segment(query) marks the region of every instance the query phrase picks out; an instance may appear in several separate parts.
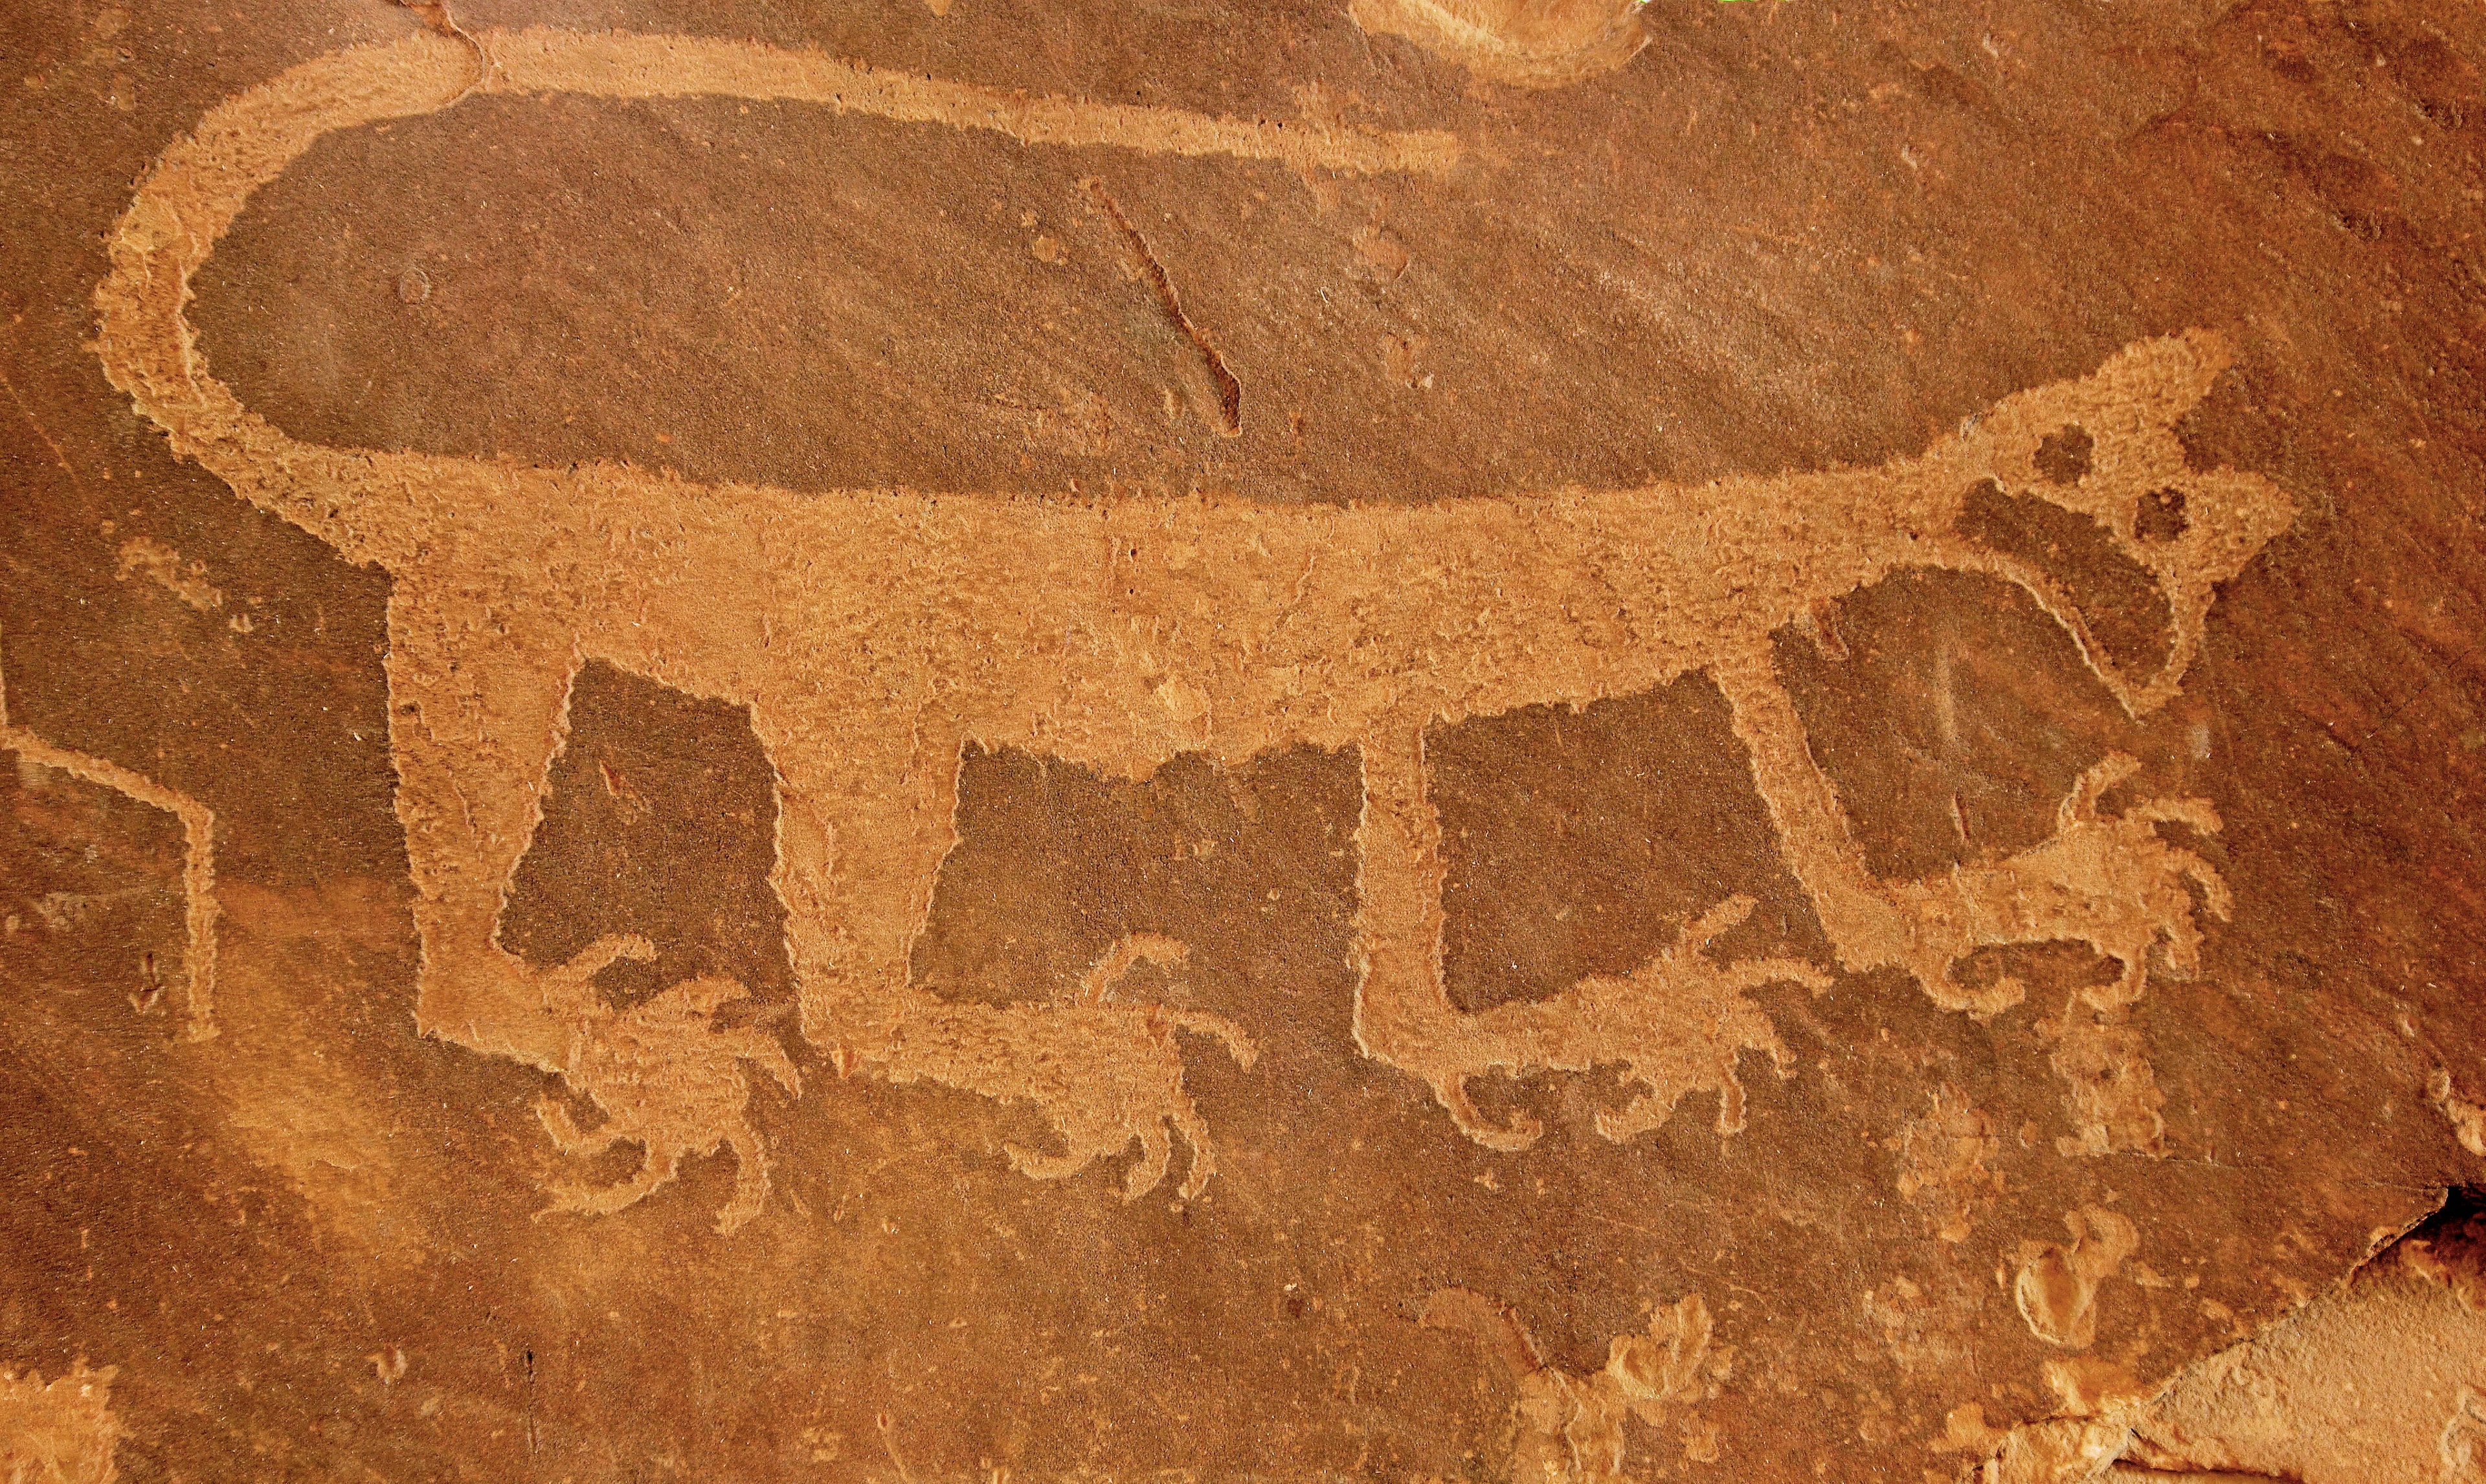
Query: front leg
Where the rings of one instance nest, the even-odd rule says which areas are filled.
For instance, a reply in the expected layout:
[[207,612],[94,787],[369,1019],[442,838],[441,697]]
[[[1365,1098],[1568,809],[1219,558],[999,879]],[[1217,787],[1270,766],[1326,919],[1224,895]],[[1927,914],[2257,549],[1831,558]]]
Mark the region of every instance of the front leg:
[[2196,916],[2194,889],[2210,915],[2224,921],[2232,915],[2232,896],[2219,872],[2196,852],[2168,842],[2155,827],[2176,822],[2205,837],[2219,832],[2222,821],[2208,801],[2196,798],[2153,798],[2136,804],[2119,815],[2101,812],[2100,796],[2138,771],[2136,759],[2114,753],[2084,772],[2059,807],[2056,834],[2038,844],[1987,866],[1962,869],[1916,888],[1917,892],[1947,893],[1951,914],[1970,923],[1977,946],[2055,941],[2082,942],[2119,966],[2116,978],[2082,990],[2083,999],[2103,1012],[2136,1003],[2145,985],[2154,949],[2170,977],[2189,980],[2197,972],[2203,936]]
[[508,887],[540,819],[552,761],[566,736],[568,697],[579,658],[574,636],[544,617],[460,597],[457,584],[401,580],[392,595],[387,667],[397,812],[405,830],[420,941],[416,1024],[422,1032],[555,1073],[606,1120],[583,1133],[558,1105],[539,1105],[539,1120],[566,1152],[595,1152],[618,1141],[639,1141],[649,1152],[637,1175],[609,1191],[557,1190],[555,1208],[607,1214],[643,1197],[669,1180],[682,1159],[732,1141],[744,1169],[737,1199],[750,1206],[764,1190],[763,1162],[743,1114],[746,1086],[735,1059],[756,1059],[791,1091],[797,1085],[781,1047],[757,1031],[720,1038],[705,1021],[719,998],[741,994],[741,988],[716,980],[668,992],[669,1020],[611,1013],[593,979],[614,961],[653,959],[654,947],[635,934],[601,938],[563,966],[541,970],[503,948],[496,934]]
[[2137,762],[2115,754],[2085,772],[2061,804],[2053,837],[2008,858],[1914,881],[1884,882],[1871,875],[1836,788],[1812,757],[1800,716],[1774,673],[1765,641],[1715,671],[1790,867],[1806,889],[1841,963],[1855,973],[1896,967],[1910,972],[1937,1003],[1983,1019],[2021,1002],[2025,988],[2007,976],[1979,990],[1958,982],[1953,969],[1979,948],[2062,941],[2083,943],[2118,964],[2117,979],[2084,993],[2102,1009],[2131,1003],[2145,984],[2150,950],[2162,941],[2169,972],[2187,977],[2197,964],[2201,938],[2188,883],[2197,886],[2211,914],[2224,920],[2231,909],[2227,888],[2205,860],[2160,838],[2155,825],[2174,821],[2207,834],[2220,828],[2215,810],[2196,798],[2149,800],[2117,818],[2100,816],[2098,799],[2136,771]]
[[1358,743],[1364,797],[1357,835],[1359,864],[1355,955],[1359,974],[1351,1024],[1361,1053],[1423,1080],[1463,1135],[1488,1147],[1513,1152],[1532,1147],[1543,1132],[1540,1120],[1519,1112],[1499,1127],[1483,1119],[1469,1098],[1468,1080],[1509,1058],[1488,1051],[1480,1061],[1468,1019],[1449,999],[1443,962],[1445,866],[1438,814],[1429,797],[1429,776],[1423,725],[1410,723],[1369,733]]
[[1357,950],[1360,972],[1353,1024],[1360,1050],[1425,1082],[1460,1132],[1480,1144],[1503,1151],[1525,1150],[1542,1135],[1541,1121],[1520,1113],[1499,1126],[1480,1117],[1467,1091],[1470,1081],[1493,1071],[1515,1077],[1618,1066],[1624,1084],[1643,1089],[1626,1108],[1596,1116],[1599,1134],[1619,1142],[1664,1124],[1685,1092],[1714,1087],[1720,1094],[1718,1130],[1732,1134],[1743,1126],[1743,1092],[1736,1062],[1743,1050],[1763,1051],[1783,1067],[1788,1054],[1746,991],[1775,981],[1822,990],[1828,981],[1809,966],[1778,958],[1720,964],[1705,952],[1712,940],[1740,922],[1754,906],[1750,897],[1729,897],[1686,928],[1677,942],[1624,977],[1587,977],[1546,1000],[1509,1003],[1473,1015],[1458,1010],[1447,994],[1442,954],[1444,865],[1421,731],[1410,728],[1360,744],[1365,781]]

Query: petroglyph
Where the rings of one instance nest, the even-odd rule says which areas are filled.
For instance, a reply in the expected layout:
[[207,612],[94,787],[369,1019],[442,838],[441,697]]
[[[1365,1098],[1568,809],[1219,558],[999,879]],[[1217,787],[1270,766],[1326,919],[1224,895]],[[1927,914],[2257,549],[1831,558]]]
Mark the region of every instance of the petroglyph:
[[2098,1010],[2076,995],[2056,1018],[2037,1023],[2040,1034],[2053,1042],[2049,1064],[2066,1085],[2065,1104],[2075,1134],[2057,1140],[2058,1151],[2066,1156],[2098,1156],[2132,1151],[2156,1157],[2166,1155],[2162,1096],[2140,1032],[2121,1009]]
[[1976,1109],[1959,1087],[1946,1083],[1934,1090],[1927,1113],[1902,1126],[1896,1186],[1901,1196],[1928,1207],[1938,1239],[1947,1243],[1961,1243],[1971,1234],[1975,1210],[2003,1193],[2003,1180],[1988,1164],[2001,1150],[1990,1118]]
[[183,888],[185,903],[185,943],[183,955],[184,1038],[193,1041],[207,1040],[217,1034],[213,1012],[218,906],[215,891],[213,812],[200,801],[111,761],[57,746],[9,720],[5,673],[0,672],[0,751],[14,752],[22,761],[61,771],[177,816],[184,831]]
[[1934,1295],[1903,1275],[1895,1275],[1885,1283],[1864,1291],[1862,1307],[1865,1317],[1881,1328],[1885,1349],[1903,1375],[1929,1373],[1956,1364],[1968,1354],[1959,1330],[1960,1321],[1975,1311],[1974,1305],[1959,1303],[1959,1294]]
[[0,1479],[9,1484],[111,1484],[117,1476],[114,1453],[125,1430],[108,1404],[116,1367],[90,1369],[82,1360],[47,1385],[40,1373],[0,1370]]
[[2437,1437],[2437,1451],[2441,1467],[2438,1477],[2442,1484],[2475,1484],[2486,1479],[2486,1397],[2469,1386],[2462,1386],[2450,1415]]
[[1621,68],[1648,42],[1641,14],[1647,0],[1353,0],[1348,14],[1366,32],[1397,36],[1495,81],[1540,88],[1563,86]]
[[1698,1292],[1653,1310],[1646,1332],[1614,1337],[1604,1368],[1584,1377],[1548,1365],[1529,1332],[1507,1306],[1471,1290],[1450,1287],[1431,1294],[1419,1317],[1423,1326],[1466,1332],[1507,1368],[1518,1389],[1510,1478],[1555,1484],[1613,1484],[1629,1478],[1624,1422],[1633,1418],[1654,1429],[1678,1421],[1685,1458],[1699,1464],[1717,1458],[1716,1438],[1692,1409],[1715,1396],[1731,1370],[1731,1353],[1712,1351],[1712,1319]]
[[2107,1208],[2091,1205],[2067,1213],[2063,1220],[2074,1239],[2071,1247],[2025,1242],[2013,1290],[2017,1305],[2032,1333],[2047,1343],[2072,1349],[2085,1349],[2095,1338],[2097,1289],[2139,1247],[2138,1231],[2129,1220]]
[[556,1187],[549,1210],[607,1215],[634,1203],[675,1176],[683,1158],[730,1146],[737,1160],[735,1191],[718,1216],[717,1230],[728,1234],[760,1211],[770,1186],[766,1147],[746,1117],[749,1087],[740,1063],[750,1060],[792,1095],[800,1091],[800,1074],[776,1039],[754,1028],[717,1029],[712,1018],[724,1004],[745,998],[743,985],[710,976],[683,981],[628,1009],[617,1009],[594,991],[592,976],[614,960],[651,960],[656,949],[644,939],[628,936],[601,941],[564,967],[544,976],[548,1005],[558,994],[573,1029],[560,1071],[566,1083],[606,1113],[602,1124],[582,1133],[563,1105],[547,1096],[536,1105],[539,1120],[561,1152],[573,1157],[594,1157],[621,1141],[641,1146],[642,1166],[631,1177],[605,1188]]
[[[2198,647],[2214,591],[2293,519],[2293,504],[2257,475],[2190,468],[2172,429],[2228,360],[2206,332],[2136,344],[2090,376],[2014,396],[1919,456],[1869,469],[1628,489],[1569,489],[1413,508],[1266,507],[1214,496],[1047,499],[692,484],[604,462],[557,467],[300,444],[248,409],[209,372],[183,315],[191,278],[250,198],[323,133],[442,109],[473,91],[777,97],[1056,144],[1230,156],[1306,170],[1440,172],[1459,154],[1445,135],[1356,133],[1008,95],[740,43],[536,30],[350,49],[313,61],[220,105],[157,161],[113,235],[97,348],[108,376],[171,440],[250,501],[392,575],[387,663],[398,803],[418,894],[420,1030],[561,1075],[649,1157],[610,1201],[651,1190],[682,1154],[731,1146],[749,1170],[729,1219],[757,1204],[760,1147],[742,1118],[742,1060],[790,1074],[781,1048],[708,1029],[709,983],[635,1021],[597,1011],[591,975],[630,946],[611,942],[552,972],[519,961],[496,938],[508,882],[538,823],[576,670],[591,659],[746,709],[777,774],[777,868],[805,1038],[845,1074],[935,1084],[1035,1106],[1063,1148],[1010,1156],[1026,1173],[1054,1178],[1137,1145],[1126,1191],[1154,1185],[1177,1132],[1193,1146],[1189,1192],[1214,1168],[1207,1133],[1185,1092],[1178,1033],[1210,1036],[1248,1063],[1251,1043],[1222,1019],[1077,993],[1009,1005],[937,999],[912,980],[909,960],[951,849],[963,750],[1015,748],[1138,779],[1185,752],[1229,767],[1279,746],[1356,747],[1365,776],[1354,1032],[1365,1054],[1423,1080],[1470,1138],[1513,1148],[1535,1137],[1533,1121],[1490,1127],[1465,1102],[1470,1079],[1618,1065],[1638,1095],[1597,1122],[1614,1139],[1655,1126],[1688,1089],[1718,1087],[1722,1129],[1742,1119],[1734,1057],[1779,1043],[1744,992],[1770,981],[1819,987],[1820,970],[1778,959],[1716,962],[1704,948],[1749,908],[1723,901],[1641,972],[1582,982],[1544,1003],[1459,1015],[1443,993],[1440,825],[1427,792],[1426,730],[1532,704],[1588,705],[1704,670],[1723,688],[1781,842],[1847,970],[1906,969],[1941,1004],[1989,1014],[2019,991],[1960,987],[1952,966],[1984,947],[2076,939],[2120,962],[2110,1002],[2139,993],[2153,945],[2175,974],[2198,956],[2193,890],[2220,916],[2228,903],[2207,865],[2157,836],[2160,822],[2218,827],[2198,801],[2141,801],[2109,817],[2098,798],[2132,770],[2109,757],[2065,801],[2056,837],[2006,860],[1917,882],[1875,879],[1772,663],[1773,635],[1842,595],[1910,567],[1988,574],[2028,591],[2134,717],[2172,698]],[[2088,517],[2165,597],[2165,666],[2138,678],[2099,647],[2074,600],[2032,560],[1984,547],[1960,526],[1969,492],[1991,482]],[[2065,482],[2040,472],[2040,448],[2070,427],[2091,440],[2086,469]],[[2184,531],[2144,539],[2141,505],[2168,488],[2184,494]]]
[[[1544,1132],[1540,1121],[1522,1113],[1500,1128],[1483,1119],[1471,1103],[1467,1083],[1491,1070],[1521,1078],[1546,1071],[1583,1072],[1617,1064],[1622,1084],[1644,1089],[1625,1108],[1596,1114],[1597,1133],[1618,1143],[1664,1123],[1684,1093],[1708,1087],[1721,1092],[1716,1125],[1723,1135],[1741,1131],[1745,1102],[1735,1059],[1744,1049],[1765,1052],[1782,1072],[1789,1054],[1744,991],[1777,980],[1825,990],[1830,980],[1809,966],[1785,959],[1750,960],[1720,967],[1704,955],[1710,941],[1741,922],[1754,905],[1750,897],[1729,897],[1686,928],[1679,941],[1626,976],[1587,978],[1548,1000],[1506,1003],[1471,1016],[1450,1001],[1441,964],[1442,864],[1437,817],[1427,798],[1421,756],[1396,761],[1368,747],[1365,756],[1365,811],[1358,838],[1365,866],[1358,923],[1364,991],[1358,998],[1353,1033],[1364,1052],[1424,1080],[1463,1133],[1491,1148],[1528,1149]],[[1429,916],[1427,961],[1414,969],[1372,956],[1386,945],[1407,942],[1406,920]],[[1375,876],[1374,862],[1417,861],[1412,872]]]

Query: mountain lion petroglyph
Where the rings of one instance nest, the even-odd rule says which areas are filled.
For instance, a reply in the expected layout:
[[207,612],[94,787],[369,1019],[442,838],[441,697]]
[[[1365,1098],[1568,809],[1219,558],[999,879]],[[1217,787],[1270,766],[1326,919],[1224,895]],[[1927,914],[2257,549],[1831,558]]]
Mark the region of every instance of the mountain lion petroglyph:
[[[2171,428],[2226,363],[2206,333],[2136,344],[2090,376],[2012,397],[1920,456],[1869,470],[1451,502],[1422,508],[1273,507],[1217,498],[1038,499],[693,484],[606,463],[558,468],[302,444],[250,411],[207,371],[184,316],[190,280],[251,196],[325,132],[438,110],[478,90],[644,96],[704,93],[789,98],[1052,143],[1227,155],[1305,170],[1441,172],[1459,152],[1445,135],[1336,132],[1000,94],[741,43],[537,31],[413,40],[325,56],[223,103],[157,161],[113,236],[97,349],[110,377],[171,440],[250,501],[393,575],[387,666],[398,804],[418,893],[420,1030],[558,1074],[608,1120],[584,1136],[554,1107],[543,1121],[565,1147],[640,1141],[647,1167],[613,1192],[565,1194],[562,1203],[612,1210],[648,1193],[687,1154],[732,1145],[741,1177],[721,1227],[760,1208],[767,1184],[740,1062],[797,1086],[781,1047],[708,1019],[734,986],[700,980],[618,1016],[590,983],[594,971],[644,945],[606,939],[562,969],[533,968],[497,942],[505,892],[537,825],[578,668],[598,659],[687,693],[743,705],[775,769],[780,809],[776,869],[806,1038],[843,1074],[937,1084],[1037,1107],[1063,1148],[1010,1153],[1019,1169],[1055,1178],[1138,1144],[1128,1191],[1154,1186],[1179,1132],[1193,1150],[1183,1192],[1197,1195],[1215,1164],[1186,1087],[1177,1034],[1207,1035],[1248,1066],[1253,1042],[1220,1017],[1117,1000],[1112,984],[1135,959],[1171,960],[1180,946],[1135,938],[1056,1000],[1004,1004],[943,1001],[910,980],[909,958],[950,850],[963,748],[1018,748],[1137,778],[1190,751],[1228,766],[1286,744],[1356,749],[1364,774],[1354,1037],[1365,1054],[1423,1080],[1467,1136],[1503,1149],[1531,1143],[1534,1123],[1488,1124],[1468,1102],[1472,1078],[1617,1066],[1639,1096],[1599,1127],[1617,1140],[1661,1123],[1686,1091],[1718,1089],[1722,1128],[1740,1122],[1739,1052],[1783,1053],[1745,990],[1771,980],[1821,988],[1821,971],[1785,960],[1722,964],[1704,947],[1750,907],[1722,902],[1646,967],[1533,1003],[1461,1014],[1443,983],[1441,831],[1427,791],[1426,728],[1539,702],[1584,705],[1703,671],[1723,689],[1784,851],[1845,969],[1904,968],[1942,1004],[1987,1014],[2017,998],[2016,985],[1965,989],[1951,968],[1980,947],[2071,939],[2119,961],[2108,1003],[2139,993],[2155,945],[2177,975],[2198,956],[2191,881],[2223,915],[2226,897],[2207,864],[2159,838],[2158,821],[2218,828],[2202,802],[2153,801],[2103,814],[2097,797],[2130,768],[2109,757],[2066,799],[2055,837],[2009,859],[1917,882],[1875,879],[1771,663],[1772,635],[1830,600],[1906,567],[1984,573],[2022,587],[2068,632],[2098,677],[2136,717],[2171,698],[2198,646],[2214,590],[2290,522],[2292,504],[2258,476],[2190,469]],[[1963,532],[1962,511],[1988,482],[2087,517],[2166,599],[2168,653],[2155,675],[2127,675],[2047,572]],[[2080,429],[2077,467],[2055,455],[2065,429]]]

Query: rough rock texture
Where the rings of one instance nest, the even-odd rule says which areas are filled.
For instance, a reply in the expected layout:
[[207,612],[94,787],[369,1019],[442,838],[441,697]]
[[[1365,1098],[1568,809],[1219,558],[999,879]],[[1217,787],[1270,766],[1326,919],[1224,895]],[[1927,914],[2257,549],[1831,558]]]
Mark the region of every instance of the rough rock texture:
[[2323,1296],[2260,1335],[2194,1368],[2137,1417],[2127,1474],[2229,1472],[2323,1484],[2348,1484],[2373,1478],[2472,1480],[2486,1477],[2486,1315],[2481,1315],[2480,1227],[2473,1205],[2450,1221],[2438,1221],[2364,1271],[2343,1292]]
[[2399,1243],[2486,1159],[2479,874],[2486,27],[2474,8],[2306,0],[2122,6],[1358,0],[1350,7],[483,0],[129,6],[53,0],[0,15],[0,1477],[1832,1479],[2477,1478],[2486,1436],[2470,1206]]

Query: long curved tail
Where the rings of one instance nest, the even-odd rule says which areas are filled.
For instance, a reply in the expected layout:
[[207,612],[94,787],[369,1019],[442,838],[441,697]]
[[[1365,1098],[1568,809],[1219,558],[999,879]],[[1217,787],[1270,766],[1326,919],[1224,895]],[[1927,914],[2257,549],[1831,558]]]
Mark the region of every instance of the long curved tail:
[[221,103],[157,159],[109,236],[110,271],[95,294],[101,320],[93,346],[109,380],[167,433],[178,454],[197,459],[252,503],[308,530],[351,559],[402,568],[443,520],[576,493],[529,485],[658,484],[652,477],[602,464],[572,471],[526,470],[513,463],[317,446],[292,438],[254,412],[208,371],[185,314],[193,279],[258,189],[275,179],[325,133],[439,111],[478,92],[571,93],[621,99],[706,95],[808,102],[897,120],[1001,132],[1031,146],[1117,146],[1152,153],[1227,156],[1344,174],[1444,173],[1460,157],[1460,144],[1448,133],[1319,128],[1034,95],[894,71],[750,42],[676,36],[599,34],[534,28],[448,36],[427,31],[398,41],[346,48],[310,61]]

